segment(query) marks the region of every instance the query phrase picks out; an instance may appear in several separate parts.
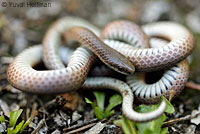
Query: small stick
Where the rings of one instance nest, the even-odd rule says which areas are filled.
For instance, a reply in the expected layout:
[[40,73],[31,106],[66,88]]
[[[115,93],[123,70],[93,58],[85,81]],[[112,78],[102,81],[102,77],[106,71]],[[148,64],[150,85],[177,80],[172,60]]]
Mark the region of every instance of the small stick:
[[187,115],[187,116],[175,119],[170,120],[163,123],[163,126],[167,126],[173,124],[177,122],[188,120],[194,118],[196,118],[199,114],[200,116],[200,112],[195,113],[190,115]]
[[37,126],[36,129],[30,134],[35,134],[42,128],[45,123],[45,119],[44,119],[40,120],[40,121]]
[[70,127],[62,129],[65,131],[70,131],[81,127],[92,123],[95,123],[99,120],[95,118],[96,119],[88,120],[90,121],[85,121],[85,122],[74,125]]
[[[89,120],[91,121],[84,122],[80,124],[75,125],[68,128],[63,129],[66,133],[64,134],[69,134],[84,130],[85,129],[89,128],[97,124],[98,122],[97,123],[98,119],[94,118],[96,119]],[[103,122],[107,119],[104,119],[99,122]]]
[[32,107],[31,115],[31,119],[33,119],[35,116],[37,109],[38,104],[36,103],[34,103]]
[[172,90],[170,91],[169,102],[171,102],[175,94],[174,90]]
[[186,87],[193,89],[200,90],[200,84],[199,84],[192,82],[187,82],[186,85]]
[[73,134],[83,130],[91,127],[95,125],[96,124],[98,123],[92,123],[87,125],[74,130],[70,131],[66,133],[63,134]]
[[66,100],[61,96],[57,96],[56,98],[50,101],[44,105],[44,108],[47,109],[52,109],[60,107],[62,107],[66,104]]

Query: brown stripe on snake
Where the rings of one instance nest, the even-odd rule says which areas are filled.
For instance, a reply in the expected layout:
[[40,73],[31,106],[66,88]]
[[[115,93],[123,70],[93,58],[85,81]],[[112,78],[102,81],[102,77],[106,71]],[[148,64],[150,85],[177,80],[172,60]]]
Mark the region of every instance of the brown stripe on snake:
[[[126,59],[124,55],[121,54],[115,50],[106,45],[103,41],[99,40],[99,39],[97,36],[87,29],[80,27],[74,27],[70,29],[65,33],[65,35],[66,39],[71,40],[75,40],[80,42],[80,44],[84,44],[85,45],[94,53],[95,53],[102,62],[114,70],[120,73],[127,75],[134,73],[135,69],[133,65],[131,64],[129,60]],[[44,45],[46,45],[45,42]]]

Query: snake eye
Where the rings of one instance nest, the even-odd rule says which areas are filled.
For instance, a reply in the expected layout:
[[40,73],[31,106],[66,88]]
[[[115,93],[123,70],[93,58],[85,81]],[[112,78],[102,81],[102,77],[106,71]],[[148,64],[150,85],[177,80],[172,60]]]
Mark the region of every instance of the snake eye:
[[118,70],[119,72],[125,74],[125,75],[129,75],[130,73],[128,71],[121,67],[119,67]]
[[124,72],[124,69],[120,67],[117,69],[121,72]]

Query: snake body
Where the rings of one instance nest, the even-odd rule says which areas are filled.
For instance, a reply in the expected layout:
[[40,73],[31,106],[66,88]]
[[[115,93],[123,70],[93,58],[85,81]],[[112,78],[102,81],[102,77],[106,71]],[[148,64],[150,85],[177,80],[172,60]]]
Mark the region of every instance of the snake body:
[[[131,32],[135,29],[131,30],[129,22],[123,21],[114,21],[116,22],[112,22],[105,27],[102,32],[102,37],[105,39],[109,39],[109,40],[105,41],[109,46],[115,49],[125,56],[132,62],[135,67],[137,71],[153,71],[161,69],[172,66],[174,64],[186,58],[192,51],[194,47],[194,38],[193,36],[186,28],[179,24],[171,22],[159,22],[151,24],[144,25],[143,28],[144,32],[150,37],[160,37],[166,39],[170,41],[169,43],[161,47],[157,48],[153,48],[135,49],[136,48],[129,45],[129,46],[126,45],[130,44],[134,44],[137,46],[142,46],[144,43],[143,44],[138,41],[139,40],[133,41],[135,36],[134,35],[135,33]],[[119,36],[124,38],[121,40],[123,40],[129,44],[125,45],[124,43],[120,43],[116,44],[115,42],[109,41],[117,38],[120,39]],[[148,44],[144,45],[148,47]],[[128,25],[129,23],[129,26],[125,26]],[[125,48],[128,47],[128,49]]]
[[[148,113],[137,113],[132,108],[133,96],[131,95],[131,88],[124,82],[111,78],[91,78],[85,79],[91,66],[97,59],[92,52],[94,52],[105,64],[119,72],[126,74],[130,74],[134,72],[134,68],[125,57],[127,57],[138,71],[151,71],[156,70],[173,65],[187,57],[192,52],[194,40],[192,35],[189,31],[179,24],[166,22],[152,24],[143,26],[145,33],[137,29],[138,33],[133,31],[139,27],[129,21],[120,21],[111,23],[102,31],[101,38],[104,39],[104,43],[97,37],[101,34],[96,27],[81,19],[69,17],[67,17],[57,21],[48,31],[43,40],[43,46],[36,46],[26,49],[15,58],[8,68],[7,73],[7,80],[15,87],[26,92],[41,93],[61,93],[76,90],[80,88],[83,84],[83,88],[91,88],[95,89],[104,88],[109,88],[117,91],[122,94],[123,98],[122,110],[125,116],[131,120],[143,122],[151,120],[161,115],[164,111],[166,104],[164,100],[156,111]],[[61,44],[61,35],[64,35],[67,40],[71,40],[73,39],[87,46],[81,46],[75,50],[68,63],[66,68],[58,55],[59,44]],[[146,34],[152,37],[161,37],[170,41],[167,45],[157,48],[149,48],[148,38]],[[156,90],[150,91],[145,86],[146,95],[143,92],[138,94],[136,92],[136,97],[141,97],[141,100],[149,100],[152,98],[157,98],[166,92],[160,90],[161,94],[153,93],[160,87],[156,87]],[[173,80],[173,83],[177,84],[176,80],[182,80],[180,84],[182,89],[188,76],[188,68],[186,62],[184,62],[185,67],[176,72],[181,73],[186,71],[185,75],[174,77],[177,79],[172,79],[166,78],[170,81]],[[42,71],[36,71],[31,67],[43,60],[48,69],[52,69],[54,70]],[[127,79],[129,85],[133,87],[134,83],[139,83],[136,81],[132,82],[129,76]],[[176,90],[174,85],[170,90]],[[103,44],[103,47],[98,46],[98,44]],[[116,50],[122,54],[117,54]],[[173,71],[169,73],[171,77]],[[158,84],[155,86],[164,86]],[[115,48],[113,51],[110,47]],[[107,55],[111,53],[111,57]],[[181,68],[178,64],[177,68]],[[79,27],[72,28],[72,27],[77,26]],[[92,51],[87,48],[88,46]],[[164,73],[163,77],[166,77]],[[170,88],[164,88],[167,90]],[[96,43],[97,47],[94,46]]]
[[[147,84],[145,80],[145,73],[139,73],[132,75],[131,75],[126,78],[127,82],[133,91],[135,95],[141,102],[148,103],[156,103],[159,99],[160,101],[160,96],[163,95],[168,99],[173,96],[174,97],[180,94],[180,93],[184,87],[186,82],[187,82],[189,75],[189,66],[187,60],[184,60],[174,65],[166,70],[164,70],[164,74],[163,75],[159,80],[154,83],[150,84]],[[150,44],[152,48],[159,47],[161,47],[167,44],[169,42],[168,41],[161,39],[157,38],[153,38],[149,41],[151,42]],[[174,96],[171,94],[173,91]]]

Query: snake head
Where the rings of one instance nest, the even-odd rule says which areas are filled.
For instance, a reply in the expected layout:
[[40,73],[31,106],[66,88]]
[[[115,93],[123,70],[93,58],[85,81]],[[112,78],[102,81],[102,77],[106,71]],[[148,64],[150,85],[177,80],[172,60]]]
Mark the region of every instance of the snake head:
[[135,72],[135,68],[131,62],[123,55],[121,55],[121,54],[117,52],[115,55],[116,56],[110,57],[109,56],[111,62],[112,60],[112,63],[107,64],[109,67],[118,72],[125,75],[129,75],[134,73]]

